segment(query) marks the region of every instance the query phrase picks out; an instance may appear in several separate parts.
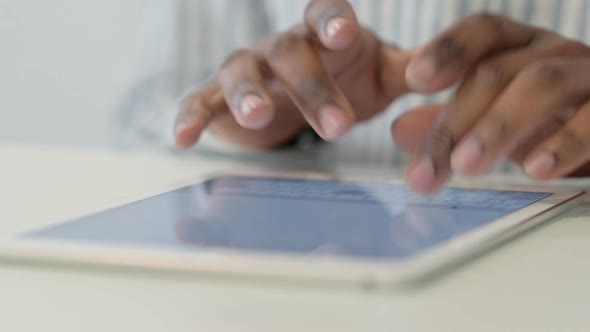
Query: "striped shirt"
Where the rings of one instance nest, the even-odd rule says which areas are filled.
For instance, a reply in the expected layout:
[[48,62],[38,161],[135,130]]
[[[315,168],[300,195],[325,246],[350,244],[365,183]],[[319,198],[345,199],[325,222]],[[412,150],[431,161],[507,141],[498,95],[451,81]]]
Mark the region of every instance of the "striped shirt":
[[[121,138],[126,143],[161,143],[171,145],[172,141],[171,129],[178,101],[187,90],[196,86],[212,75],[228,53],[236,48],[247,47],[262,36],[286,29],[301,21],[307,0],[182,0],[172,1],[152,0],[152,13],[148,23],[145,58],[140,69],[145,78],[125,99],[118,116]],[[547,28],[568,37],[586,41],[590,40],[590,0],[352,0],[353,4],[361,22],[375,31],[384,39],[407,48],[422,44],[462,17],[483,11],[507,15],[522,22]],[[397,100],[387,111],[370,121],[359,125],[346,137],[337,142],[321,147],[323,155],[336,162],[344,162],[398,165],[404,162],[403,154],[396,150],[391,140],[389,128],[392,120],[402,112],[420,104],[445,97],[444,94],[436,97],[408,96]]]

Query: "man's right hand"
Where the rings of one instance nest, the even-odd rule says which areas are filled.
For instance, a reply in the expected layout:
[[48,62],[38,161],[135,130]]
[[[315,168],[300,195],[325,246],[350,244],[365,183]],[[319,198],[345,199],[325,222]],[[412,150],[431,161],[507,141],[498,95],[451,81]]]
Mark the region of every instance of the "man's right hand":
[[366,120],[381,112],[398,97],[408,91],[404,76],[412,53],[383,43],[368,30],[359,25],[352,7],[346,0],[311,0],[305,12],[304,23],[288,31],[263,39],[252,48],[235,52],[227,58],[214,80],[204,87],[198,89],[186,98],[179,113],[175,130],[177,146],[187,148],[195,144],[204,130],[210,128],[215,135],[225,140],[245,147],[262,148],[275,147],[290,140],[303,129],[310,126],[325,140],[333,140],[342,136],[360,121]]

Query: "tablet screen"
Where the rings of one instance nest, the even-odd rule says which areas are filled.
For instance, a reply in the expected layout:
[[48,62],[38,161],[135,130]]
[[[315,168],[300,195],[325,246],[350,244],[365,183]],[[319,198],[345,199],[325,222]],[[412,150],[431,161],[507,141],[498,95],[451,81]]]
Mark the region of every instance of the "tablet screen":
[[487,224],[550,196],[548,193],[459,189],[447,189],[436,196],[426,198],[413,195],[403,185],[240,177],[221,177],[57,226],[24,235],[36,239],[79,242],[109,245],[140,246],[186,251],[194,250],[223,249],[258,251],[277,253],[351,256],[377,259],[390,258],[402,259],[409,258],[437,245]]

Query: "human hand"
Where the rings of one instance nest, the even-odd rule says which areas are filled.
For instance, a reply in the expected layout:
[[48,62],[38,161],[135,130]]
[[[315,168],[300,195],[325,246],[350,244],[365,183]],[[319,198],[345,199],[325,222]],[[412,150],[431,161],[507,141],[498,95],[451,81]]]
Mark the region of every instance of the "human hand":
[[345,134],[355,123],[368,119],[384,110],[394,99],[407,91],[404,74],[411,54],[383,43],[368,30],[359,25],[351,5],[346,0],[311,0],[305,12],[304,23],[288,31],[266,38],[250,49],[237,51],[227,58],[215,79],[206,86],[195,91],[185,100],[179,113],[175,133],[177,145],[182,148],[187,148],[195,144],[204,130],[210,128],[214,134],[226,140],[246,147],[265,148],[277,146],[289,140],[309,125],[325,140],[334,140]]
[[504,17],[484,14],[468,18],[458,23],[426,45],[410,62],[407,73],[408,84],[415,89],[424,92],[437,91],[458,82],[462,82],[453,97],[446,105],[430,105],[406,114],[395,122],[392,129],[394,138],[399,145],[414,155],[407,177],[410,187],[420,193],[433,193],[442,187],[454,172],[475,176],[487,174],[503,159],[510,158],[523,166],[531,177],[541,180],[549,180],[571,175],[590,175],[590,47],[548,31],[518,23]]

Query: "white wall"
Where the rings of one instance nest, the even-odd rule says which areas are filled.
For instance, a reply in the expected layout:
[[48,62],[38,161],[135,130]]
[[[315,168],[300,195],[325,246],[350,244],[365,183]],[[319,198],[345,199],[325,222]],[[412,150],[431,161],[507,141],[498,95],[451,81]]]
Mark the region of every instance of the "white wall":
[[142,53],[148,0],[0,0],[0,141],[14,141],[32,143],[93,146],[110,144],[108,133],[110,117],[119,99],[132,84],[138,72]]

